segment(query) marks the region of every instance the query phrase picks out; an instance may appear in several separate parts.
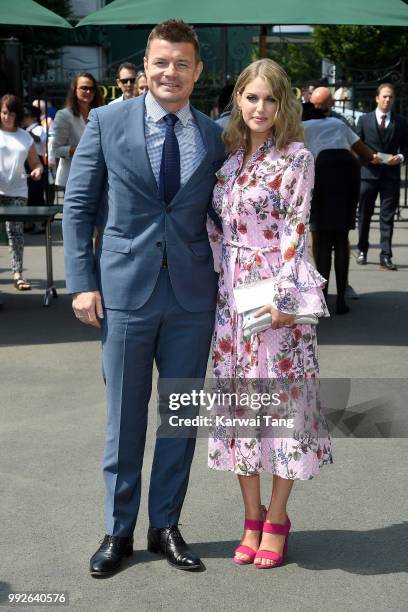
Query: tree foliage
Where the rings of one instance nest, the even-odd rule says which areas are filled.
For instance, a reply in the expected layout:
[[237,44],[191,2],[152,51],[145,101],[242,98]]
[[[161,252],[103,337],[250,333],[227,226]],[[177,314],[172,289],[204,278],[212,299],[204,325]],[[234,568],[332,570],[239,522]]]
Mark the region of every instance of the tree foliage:
[[313,46],[309,43],[296,43],[280,42],[268,45],[267,56],[275,61],[284,67],[294,85],[301,85],[306,82],[315,80],[320,78],[321,72],[321,59],[319,54]]
[[314,38],[313,47],[318,56],[327,58],[340,67],[344,78],[349,78],[352,73],[353,69],[370,69],[374,67],[387,67],[396,64],[399,58],[408,56],[408,33],[406,28],[375,26],[347,26],[343,25],[333,26],[314,26]]
[[[64,30],[61,28],[35,28],[31,39],[29,43],[31,53],[39,53],[47,55],[49,57],[55,57],[64,42]],[[70,0],[35,0],[40,4],[52,11],[65,18],[69,18],[71,9],[70,4]]]

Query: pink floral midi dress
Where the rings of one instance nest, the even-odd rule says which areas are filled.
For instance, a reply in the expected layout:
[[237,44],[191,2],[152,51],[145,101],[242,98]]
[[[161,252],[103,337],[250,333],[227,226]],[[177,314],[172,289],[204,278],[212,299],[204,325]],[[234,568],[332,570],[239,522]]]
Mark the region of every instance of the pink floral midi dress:
[[[217,173],[217,181],[213,196],[213,205],[222,222],[222,233],[209,218],[208,230],[216,271],[220,272],[215,324],[212,345],[212,366],[214,379],[276,379],[285,382],[288,395],[297,393],[296,387],[290,387],[298,381],[318,379],[316,328],[310,325],[296,325],[275,330],[271,328],[245,339],[243,335],[241,316],[237,313],[233,293],[235,286],[274,277],[277,290],[271,302],[277,309],[290,314],[301,313],[329,316],[322,290],[325,280],[308,261],[306,228],[308,223],[314,178],[314,163],[312,154],[300,142],[290,143],[284,152],[278,152],[269,138],[243,166],[244,149],[231,154]],[[318,473],[321,466],[332,462],[330,438],[324,419],[315,418],[308,434],[280,437],[237,437],[234,428],[219,426],[210,428],[208,463],[210,468],[232,471],[239,475],[248,475],[266,472],[290,479],[309,479]]]

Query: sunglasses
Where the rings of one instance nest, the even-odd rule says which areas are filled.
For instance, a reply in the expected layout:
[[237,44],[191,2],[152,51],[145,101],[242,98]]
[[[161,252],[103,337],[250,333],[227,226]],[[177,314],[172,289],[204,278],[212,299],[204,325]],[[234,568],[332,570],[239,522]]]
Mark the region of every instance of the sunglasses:
[[88,91],[92,92],[95,91],[95,87],[93,86],[79,86],[78,89],[84,92]]
[[136,82],[136,78],[125,78],[123,79],[118,79],[120,83],[124,85],[124,84],[129,83],[134,84]]

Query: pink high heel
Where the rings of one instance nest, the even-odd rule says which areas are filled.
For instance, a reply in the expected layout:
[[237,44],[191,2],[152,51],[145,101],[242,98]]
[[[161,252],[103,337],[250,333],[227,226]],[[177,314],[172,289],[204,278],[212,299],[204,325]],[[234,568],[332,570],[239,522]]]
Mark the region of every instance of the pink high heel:
[[291,526],[291,523],[288,516],[285,525],[277,524],[273,524],[266,521],[263,525],[263,532],[274,534],[283,535],[285,536],[284,546],[282,556],[275,552],[263,549],[258,551],[254,558],[268,559],[276,562],[273,564],[268,564],[256,563],[254,564],[257,569],[269,569],[281,566],[284,562],[287,553],[288,545],[288,537]]
[[[233,561],[237,564],[242,565],[252,564],[258,552],[248,546],[244,545],[239,545],[235,550],[235,556],[237,552],[238,553],[242,553],[248,556],[248,559],[243,559],[234,557]],[[262,533],[264,521],[258,520],[245,519],[244,524],[244,529],[248,529]],[[265,506],[261,506],[262,513],[266,516],[266,510]]]

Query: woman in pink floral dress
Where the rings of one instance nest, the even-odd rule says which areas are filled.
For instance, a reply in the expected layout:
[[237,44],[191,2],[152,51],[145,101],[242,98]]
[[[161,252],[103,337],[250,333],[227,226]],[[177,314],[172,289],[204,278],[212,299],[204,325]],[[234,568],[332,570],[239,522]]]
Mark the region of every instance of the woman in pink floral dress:
[[[222,232],[209,220],[208,228],[216,269],[220,272],[218,297],[212,355],[214,377],[219,380],[274,379],[285,384],[289,394],[299,393],[291,382],[316,379],[318,372],[315,326],[294,324],[295,314],[304,313],[329,316],[322,292],[325,282],[308,261],[307,244],[307,228],[314,177],[313,155],[303,145],[300,107],[294,97],[286,73],[272,60],[265,59],[253,63],[244,70],[238,79],[233,94],[233,111],[223,137],[230,155],[217,174],[218,180],[214,190],[213,205],[222,222]],[[209,444],[209,466],[214,469],[233,471],[238,475],[245,508],[244,535],[234,557],[235,562],[241,564],[255,563],[258,568],[271,568],[283,562],[290,525],[285,508],[295,479],[306,480],[317,474],[321,466],[332,462],[330,440],[327,430],[321,436],[321,424],[313,428],[317,435],[274,437],[237,437],[232,428],[217,426],[212,428]],[[233,287],[271,277],[275,279],[277,290],[270,303],[259,310],[259,314],[271,312],[272,328],[244,339],[241,316],[236,311]],[[272,496],[267,510],[261,505],[259,475],[262,471],[273,475]]]

